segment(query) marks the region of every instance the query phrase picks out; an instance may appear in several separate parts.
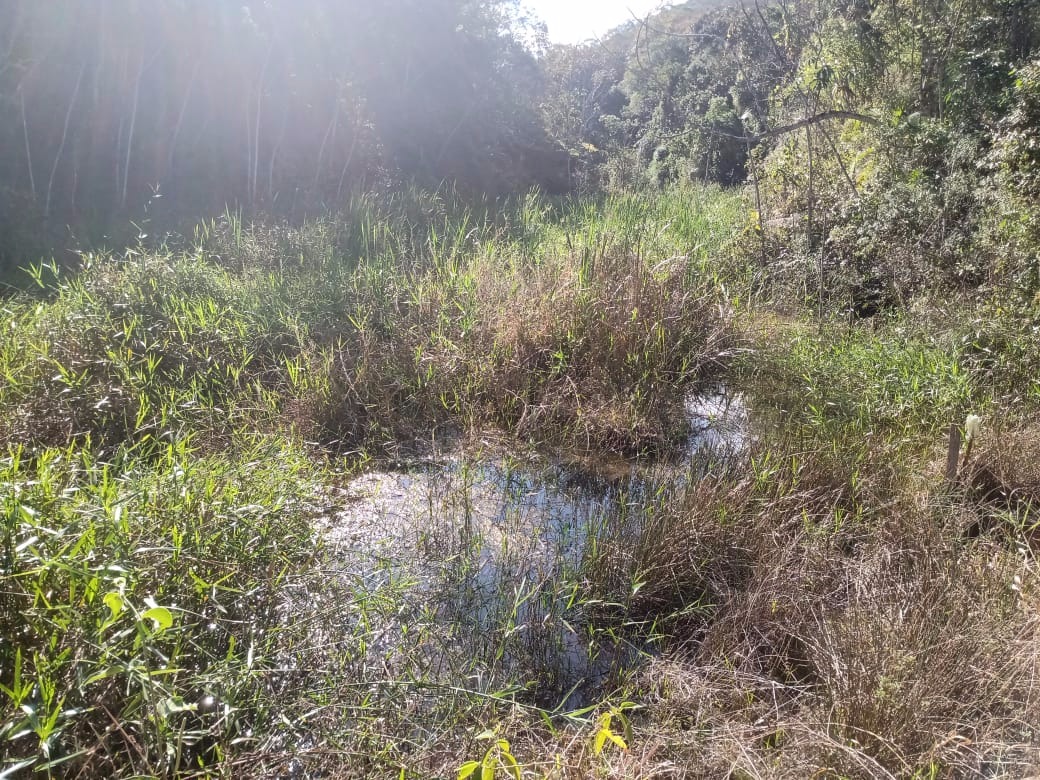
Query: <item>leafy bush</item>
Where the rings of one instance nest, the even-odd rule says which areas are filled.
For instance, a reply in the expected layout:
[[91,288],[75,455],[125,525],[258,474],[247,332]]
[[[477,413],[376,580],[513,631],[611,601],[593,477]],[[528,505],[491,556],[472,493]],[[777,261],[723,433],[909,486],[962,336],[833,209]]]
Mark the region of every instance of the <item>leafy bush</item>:
[[241,458],[200,457],[182,444],[170,445],[147,466],[125,450],[107,463],[74,448],[41,450],[33,457],[18,449],[0,459],[0,483],[4,484],[2,544],[4,582],[0,626],[7,640],[0,650],[3,753],[22,769],[61,775],[178,774],[228,760],[230,745],[248,745],[251,729],[266,730],[277,713],[270,708],[270,680],[263,670],[278,667],[286,580],[296,577],[315,553],[302,500],[313,490],[302,454],[270,442],[243,449]]

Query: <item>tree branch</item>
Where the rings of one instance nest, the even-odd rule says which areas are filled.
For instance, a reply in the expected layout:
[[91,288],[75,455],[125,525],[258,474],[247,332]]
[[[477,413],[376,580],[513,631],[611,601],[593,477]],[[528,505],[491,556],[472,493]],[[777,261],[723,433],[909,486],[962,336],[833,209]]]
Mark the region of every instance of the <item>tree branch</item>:
[[770,129],[758,134],[746,135],[737,135],[708,127],[703,126],[695,127],[675,133],[659,136],[659,140],[669,140],[682,137],[698,131],[709,132],[715,135],[733,139],[750,144],[755,144],[767,139],[799,130],[825,121],[839,119],[860,121],[870,125],[880,127],[885,125],[884,121],[872,116],[844,110],[828,110],[797,121],[789,124]]
[[872,116],[844,110],[828,110],[789,124],[770,129],[758,134],[739,136],[719,132],[720,135],[752,143],[757,143],[767,139],[799,130],[825,121],[839,119],[860,121],[873,126],[884,126],[884,122],[877,118]]

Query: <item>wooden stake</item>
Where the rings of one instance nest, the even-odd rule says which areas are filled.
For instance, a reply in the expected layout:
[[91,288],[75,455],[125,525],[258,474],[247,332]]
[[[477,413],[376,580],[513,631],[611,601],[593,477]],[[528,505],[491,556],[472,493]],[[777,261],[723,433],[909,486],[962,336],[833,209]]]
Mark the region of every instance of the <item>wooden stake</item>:
[[956,481],[957,477],[961,443],[961,431],[958,425],[955,423],[950,425],[949,434],[949,443],[946,473],[946,480],[952,483]]

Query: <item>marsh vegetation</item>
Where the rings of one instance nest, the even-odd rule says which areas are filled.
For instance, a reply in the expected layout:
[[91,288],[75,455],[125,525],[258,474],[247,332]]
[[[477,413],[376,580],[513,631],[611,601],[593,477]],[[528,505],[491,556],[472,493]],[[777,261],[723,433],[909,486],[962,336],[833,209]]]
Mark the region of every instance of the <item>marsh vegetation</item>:
[[[252,4],[209,20],[199,68],[217,68],[218,43],[237,30],[252,37],[227,86],[242,104],[201,89],[185,48],[143,55],[150,15],[135,5],[123,58],[48,20],[48,8],[11,0],[0,47],[0,100],[18,110],[0,121],[0,192],[12,227],[0,239],[12,287],[0,304],[0,777],[636,777],[1021,778],[1040,768],[1040,588],[1036,507],[1040,497],[1040,353],[1036,261],[1037,19],[1030,4],[917,4],[913,29],[894,5],[677,7],[614,32],[603,47],[547,47],[500,3],[434,2],[406,26],[393,24],[395,4]],[[431,71],[398,95],[387,91],[444,49],[480,76],[471,93]],[[343,9],[362,13],[347,61],[330,55]],[[972,446],[950,471],[947,442],[971,414]],[[182,42],[190,20],[172,2],[162,35]],[[368,57],[392,33],[403,41],[376,70]],[[230,156],[242,127],[221,121],[248,115],[248,155]],[[316,115],[291,128],[286,113],[313,104]],[[310,76],[309,91],[294,87],[287,62]],[[71,78],[54,51],[77,57]],[[433,114],[405,110],[418,94]],[[170,184],[147,194],[152,174]]]

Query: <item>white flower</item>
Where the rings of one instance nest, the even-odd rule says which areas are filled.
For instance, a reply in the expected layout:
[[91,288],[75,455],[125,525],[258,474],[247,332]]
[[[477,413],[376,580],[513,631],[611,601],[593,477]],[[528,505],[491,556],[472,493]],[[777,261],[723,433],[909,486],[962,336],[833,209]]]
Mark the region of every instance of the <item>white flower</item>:
[[965,437],[967,441],[972,441],[980,434],[982,425],[982,418],[976,415],[972,414],[966,418],[965,425]]

